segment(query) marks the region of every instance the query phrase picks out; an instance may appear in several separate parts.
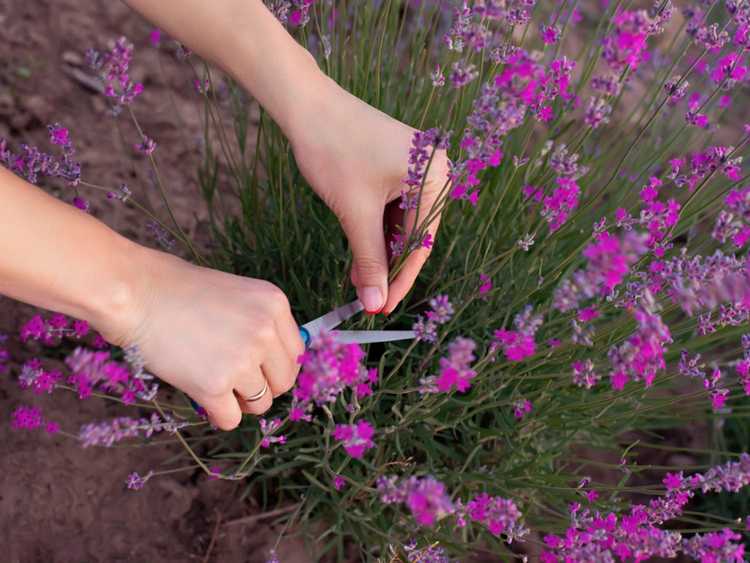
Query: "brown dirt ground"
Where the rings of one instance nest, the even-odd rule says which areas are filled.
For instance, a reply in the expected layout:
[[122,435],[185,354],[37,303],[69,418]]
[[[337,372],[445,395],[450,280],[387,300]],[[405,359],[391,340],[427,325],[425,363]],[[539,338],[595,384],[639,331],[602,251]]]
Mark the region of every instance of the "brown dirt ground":
[[[8,562],[183,562],[188,561],[261,562],[279,533],[264,524],[229,526],[215,524],[256,513],[248,501],[239,501],[237,485],[185,473],[153,479],[141,492],[126,491],[123,481],[130,471],[146,472],[174,453],[159,447],[137,448],[81,449],[73,440],[34,433],[12,432],[7,422],[0,424],[0,542],[5,551],[0,560]],[[57,121],[70,128],[87,181],[112,187],[126,181],[135,194],[163,213],[149,180],[147,164],[132,151],[136,133],[121,119],[122,131],[107,114],[104,100],[76,80],[66,68],[86,69],[81,60],[87,47],[104,47],[108,41],[124,34],[137,46],[133,74],[146,88],[134,107],[146,132],[160,143],[156,154],[177,217],[188,232],[205,240],[206,212],[200,204],[195,177],[199,158],[200,122],[189,69],[177,61],[168,45],[157,50],[148,45],[149,26],[120,2],[61,0],[0,0],[0,135],[15,145],[24,141],[48,149],[46,124]],[[65,392],[41,398],[20,390],[11,375],[0,386],[0,417],[6,417],[20,403],[39,404],[49,419],[59,421],[64,429],[74,433],[81,424],[127,412],[98,400],[81,401]],[[151,245],[142,217],[137,211],[89,193],[94,214],[125,235]],[[0,297],[0,332],[13,333],[34,309]],[[310,560],[299,542],[286,542],[279,551],[283,561],[301,562]],[[14,358],[22,359],[25,351],[13,344]]]

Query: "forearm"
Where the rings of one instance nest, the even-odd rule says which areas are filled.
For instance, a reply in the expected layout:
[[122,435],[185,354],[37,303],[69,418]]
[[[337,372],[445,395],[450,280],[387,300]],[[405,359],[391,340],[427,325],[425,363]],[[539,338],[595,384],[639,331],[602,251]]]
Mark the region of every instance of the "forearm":
[[295,125],[309,111],[309,107],[325,99],[324,90],[331,87],[331,82],[318,68],[312,56],[291,37],[260,0],[220,0],[213,2],[202,0],[124,0],[152,22],[182,42],[204,58],[221,66],[251,93],[288,135]]
[[112,333],[111,319],[119,315],[125,327],[132,312],[133,297],[144,274],[140,260],[148,251],[125,239],[89,215],[48,195],[0,166],[0,254],[0,293],[31,304],[89,321],[100,330],[111,331],[106,337],[117,340],[120,336]]

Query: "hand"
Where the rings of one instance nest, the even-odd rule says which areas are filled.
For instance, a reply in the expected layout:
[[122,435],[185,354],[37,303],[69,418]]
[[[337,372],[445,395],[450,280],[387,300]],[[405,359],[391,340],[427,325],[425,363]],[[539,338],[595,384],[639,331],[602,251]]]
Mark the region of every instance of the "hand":
[[[348,239],[354,258],[351,279],[367,311],[390,313],[406,295],[413,285],[430,252],[429,248],[420,248],[412,252],[389,287],[388,242],[400,226],[407,236],[415,225],[416,213],[411,209],[405,214],[398,206],[407,173],[409,153],[414,129],[377,110],[345,91],[324,75],[303,102],[306,107],[289,126],[287,132],[299,167],[312,187],[338,217]],[[448,159],[443,150],[434,153],[422,195],[419,216],[420,225],[439,197],[448,177]],[[427,227],[434,240],[439,222],[439,216]]]
[[[135,247],[141,257],[137,263],[144,279],[129,299],[128,306],[114,309],[128,314],[117,314],[100,325],[99,329],[107,340],[122,346],[136,344],[151,372],[185,392],[206,409],[212,422],[223,430],[231,430],[239,424],[242,412],[262,415],[271,405],[272,399],[292,388],[299,368],[297,358],[305,349],[285,295],[276,286],[264,281],[241,277],[192,265],[171,255]],[[246,403],[242,398],[252,396],[263,389],[266,380],[270,389],[260,400]]]

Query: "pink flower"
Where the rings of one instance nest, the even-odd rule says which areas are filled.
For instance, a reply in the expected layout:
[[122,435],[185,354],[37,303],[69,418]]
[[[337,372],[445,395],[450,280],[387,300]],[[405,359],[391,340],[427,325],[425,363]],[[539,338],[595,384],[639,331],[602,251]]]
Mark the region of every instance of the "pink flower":
[[580,187],[573,179],[565,177],[558,177],[556,181],[558,185],[553,191],[551,195],[545,197],[543,201],[542,215],[548,223],[550,232],[555,232],[566,222],[570,213],[578,207],[580,192]]
[[557,43],[561,35],[560,27],[554,26],[548,26],[542,25],[540,31],[543,43],[546,45]]
[[155,27],[150,31],[149,38],[150,43],[154,47],[159,47],[161,40],[161,30]]
[[476,347],[476,343],[470,339],[459,337],[450,343],[448,347],[448,356],[440,359],[440,372],[434,382],[438,392],[450,392],[454,389],[458,391],[463,392],[469,389],[471,385],[471,380],[476,376],[476,372],[469,366],[475,359],[474,351]]
[[493,286],[492,279],[488,276],[484,274],[480,274],[480,279],[479,294],[484,295],[491,291]]
[[662,482],[666,486],[668,491],[678,490],[682,488],[683,484],[683,477],[682,472],[678,473],[667,473]]
[[342,477],[340,475],[336,475],[333,480],[334,488],[338,491],[342,490],[346,485],[346,480]]
[[529,414],[532,410],[533,407],[531,402],[526,399],[521,399],[514,402],[513,406],[513,410],[514,416],[518,421],[524,418],[526,414]]
[[361,459],[366,451],[370,449],[375,445],[372,438],[375,432],[374,428],[368,421],[361,421],[355,424],[349,425],[338,424],[332,435],[337,440],[343,442],[345,451],[353,458],[357,459]]
[[592,307],[587,307],[579,310],[578,315],[578,319],[582,322],[589,322],[598,318],[600,314],[596,307],[590,306]]
[[312,343],[309,349],[300,356],[298,360],[302,367],[293,395],[293,400],[290,412],[291,420],[308,420],[308,414],[315,405],[322,405],[334,402],[345,389],[353,389],[361,398],[370,393],[372,384],[377,380],[377,373],[367,369],[363,364],[364,352],[358,344],[338,342],[333,334],[320,334]]
[[533,335],[526,335],[516,331],[500,330],[496,330],[493,337],[503,346],[505,354],[508,360],[515,362],[521,361],[526,358],[535,355],[536,346]]
[[34,406],[23,406],[23,405],[16,408],[11,415],[11,427],[17,430],[22,429],[31,430],[41,427],[43,422],[41,409]]

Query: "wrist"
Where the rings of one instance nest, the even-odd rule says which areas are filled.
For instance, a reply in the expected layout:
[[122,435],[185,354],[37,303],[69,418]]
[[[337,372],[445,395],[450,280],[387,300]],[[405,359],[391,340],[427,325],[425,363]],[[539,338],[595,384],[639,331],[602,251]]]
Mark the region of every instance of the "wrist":
[[86,297],[82,307],[82,317],[92,325],[110,343],[121,346],[125,346],[134,343],[144,318],[152,288],[152,282],[156,255],[163,254],[139,245],[113,232],[114,237],[111,246],[111,262],[108,266],[106,278],[96,283],[95,289]]
[[263,108],[279,126],[288,138],[293,139],[309,117],[322,108],[338,85],[320,69],[314,57],[300,45],[279,25],[280,34],[274,38],[268,37],[266,42],[276,45],[274,59],[269,59],[267,52],[259,53],[257,44],[248,37],[240,51],[244,56],[231,58],[240,62],[242,67],[229,70],[246,90],[251,93]]

